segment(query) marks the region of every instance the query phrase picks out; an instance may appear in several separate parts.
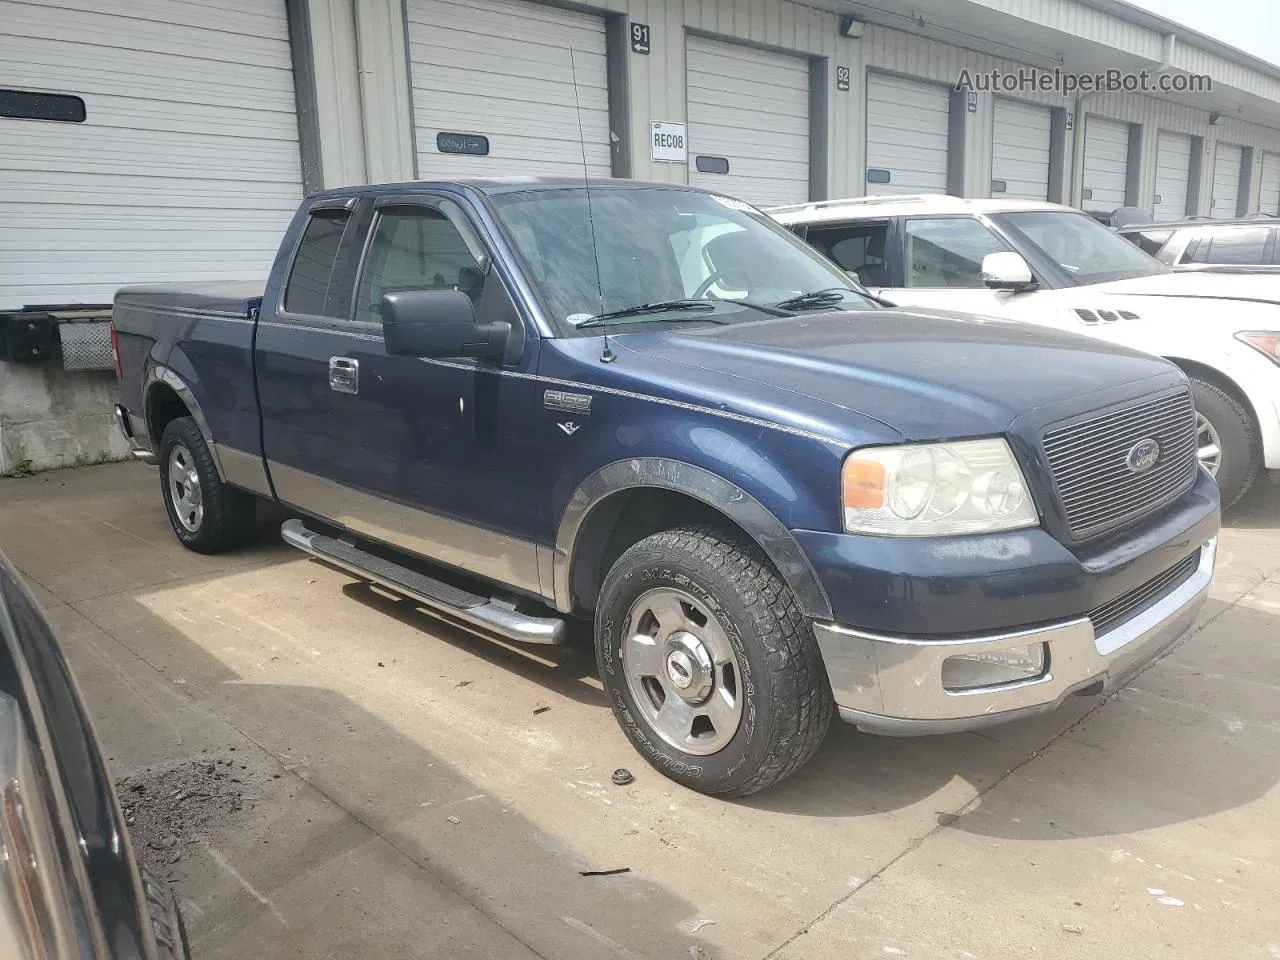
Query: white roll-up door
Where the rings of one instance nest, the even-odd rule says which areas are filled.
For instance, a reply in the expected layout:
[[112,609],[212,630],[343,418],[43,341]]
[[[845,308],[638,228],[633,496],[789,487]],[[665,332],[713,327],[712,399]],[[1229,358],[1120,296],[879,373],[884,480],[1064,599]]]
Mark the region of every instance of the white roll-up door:
[[1262,158],[1260,182],[1259,212],[1275,215],[1280,215],[1280,154],[1271,152],[1264,152]]
[[[872,72],[868,74],[866,94],[867,120],[867,194],[945,193],[947,189],[949,110],[949,92],[944,86]],[[888,182],[877,182],[888,172]]]
[[[534,175],[583,175],[584,165],[591,176],[608,177],[611,172],[605,27],[601,16],[519,0],[408,0],[406,10],[418,176],[423,179],[469,176]],[[487,141],[487,155],[453,151],[471,149]]]
[[1230,219],[1238,216],[1238,206],[1241,183],[1241,171],[1243,148],[1237,145],[1220,142],[1216,145],[1213,170],[1212,201],[1210,209],[1210,217],[1214,219]]
[[1189,135],[1160,131],[1157,138],[1157,156],[1155,186],[1153,201],[1153,216],[1158,221],[1180,220],[1187,215],[1192,145],[1192,140]]
[[1049,108],[1026,102],[997,98],[994,103],[992,158],[992,197],[1047,200],[1049,187],[1051,114]]
[[[687,81],[690,184],[735,196],[761,206],[800,202],[810,199],[810,160],[809,63],[805,59],[690,35],[687,42]],[[727,173],[713,172],[724,169],[727,160]]]
[[302,194],[292,62],[283,0],[216,5],[167,0],[111,5],[111,13],[94,11],[94,4],[0,0],[0,87],[77,96],[84,100],[84,122],[0,118],[0,309],[38,304],[109,303],[120,285],[185,280],[266,280],[280,239]]
[[1110,212],[1124,205],[1128,170],[1129,124],[1090,115],[1086,118],[1082,207],[1090,211]]

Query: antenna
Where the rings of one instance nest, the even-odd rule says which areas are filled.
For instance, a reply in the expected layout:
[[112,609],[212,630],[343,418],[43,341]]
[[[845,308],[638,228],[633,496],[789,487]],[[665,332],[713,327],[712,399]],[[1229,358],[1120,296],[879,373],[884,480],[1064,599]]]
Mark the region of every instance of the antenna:
[[[579,132],[579,140],[584,176],[584,183],[587,205],[590,237],[597,284],[599,311],[602,315],[605,311],[605,307],[598,249],[594,224],[589,171],[585,147],[585,140],[576,71],[575,49],[570,46],[569,53],[576,115]],[[612,352],[607,331],[604,335],[604,347],[600,360],[604,363],[613,363],[617,356]]]

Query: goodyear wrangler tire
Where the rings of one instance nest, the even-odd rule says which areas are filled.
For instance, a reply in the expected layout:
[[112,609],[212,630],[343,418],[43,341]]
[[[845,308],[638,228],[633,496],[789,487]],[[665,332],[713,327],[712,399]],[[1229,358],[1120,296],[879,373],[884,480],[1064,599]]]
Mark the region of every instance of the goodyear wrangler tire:
[[668,530],[645,538],[622,554],[606,577],[597,606],[595,636],[601,678],[617,720],[637,750],[660,772],[688,787],[711,795],[745,796],[771,786],[798,771],[818,749],[831,724],[834,708],[830,685],[813,632],[791,592],[756,545],[737,532],[701,525]]

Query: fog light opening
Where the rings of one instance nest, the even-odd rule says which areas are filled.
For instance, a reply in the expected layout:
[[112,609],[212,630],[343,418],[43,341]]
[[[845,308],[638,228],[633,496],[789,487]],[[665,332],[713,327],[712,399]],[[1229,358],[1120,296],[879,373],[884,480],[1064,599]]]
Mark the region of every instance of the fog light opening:
[[963,692],[1000,687],[1038,679],[1046,675],[1048,670],[1048,651],[1046,643],[1035,643],[1000,650],[963,654],[948,658],[943,662],[941,675],[943,688],[948,692]]

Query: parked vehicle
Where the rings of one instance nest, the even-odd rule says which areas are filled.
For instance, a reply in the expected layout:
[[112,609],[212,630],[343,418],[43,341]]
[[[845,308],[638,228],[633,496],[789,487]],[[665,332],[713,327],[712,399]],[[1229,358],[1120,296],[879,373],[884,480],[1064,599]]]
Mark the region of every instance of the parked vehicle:
[[1014,200],[960,199],[944,195],[874,196],[771,209],[771,215],[801,235],[881,297],[903,306],[934,306],[998,316],[1086,334],[1169,358],[1189,375],[1197,411],[1200,461],[1219,482],[1223,506],[1231,506],[1244,495],[1262,468],[1280,469],[1280,278],[1213,274],[1178,275],[1079,210],[1053,204]]
[[747,795],[795,773],[820,745],[834,713],[867,729],[904,735],[962,730],[1054,709],[1070,695],[1112,690],[1192,624],[1212,573],[1219,520],[1216,484],[1196,463],[1196,424],[1185,376],[1166,361],[1074,335],[923,310],[884,310],[810,247],[745,203],[694,189],[636,182],[521,179],[351,187],[309,197],[291,225],[264,290],[202,286],[122,289],[115,300],[122,429],[144,458],[159,460],[163,499],[177,538],[196,551],[216,552],[246,542],[257,497],[277,499],[309,517],[283,524],[288,544],[409,597],[463,628],[522,642],[561,643],[569,617],[592,618],[602,684],[622,729],[654,768],[705,793]]
[[4,554],[0,556],[0,856],[0,956],[22,960],[177,960],[188,957],[180,913],[167,882],[139,864],[91,722],[50,625]]
[[1119,234],[1162,263],[1176,270],[1212,270],[1222,272],[1248,272],[1280,275],[1280,220],[1266,215],[1242,220],[1222,221],[1191,220],[1176,222],[1142,224],[1119,228]]

